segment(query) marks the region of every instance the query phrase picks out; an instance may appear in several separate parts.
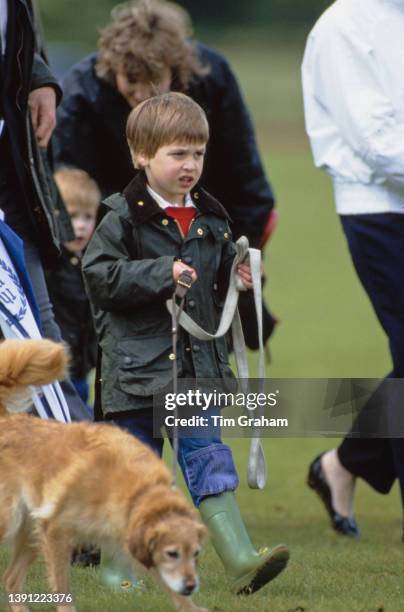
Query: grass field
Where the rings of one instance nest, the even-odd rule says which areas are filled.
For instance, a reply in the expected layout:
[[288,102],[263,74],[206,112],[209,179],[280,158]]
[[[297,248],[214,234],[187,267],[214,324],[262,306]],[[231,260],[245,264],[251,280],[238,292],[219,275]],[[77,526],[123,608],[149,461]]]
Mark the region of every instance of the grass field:
[[[215,41],[225,51],[237,70],[256,122],[258,136],[268,174],[276,190],[280,219],[279,226],[265,255],[268,280],[266,292],[269,303],[281,322],[271,345],[273,362],[267,374],[274,377],[382,377],[389,368],[387,343],[353,271],[335,212],[329,180],[313,167],[303,128],[299,76],[302,36],[290,37],[286,45],[259,35],[252,41],[234,35]],[[269,482],[264,492],[249,491],[245,483],[248,441],[230,439],[241,478],[238,498],[253,541],[260,546],[286,542],[291,548],[291,562],[284,574],[261,592],[249,599],[240,599],[227,593],[224,573],[211,547],[207,547],[201,559],[201,592],[195,599],[202,604],[222,611],[289,612],[402,612],[404,608],[404,546],[401,542],[401,507],[397,488],[387,497],[379,496],[360,482],[357,493],[357,515],[363,538],[354,542],[337,536],[330,530],[323,508],[305,485],[306,467],[315,454],[335,444],[332,439],[269,439],[264,441],[269,469]],[[133,609],[142,612],[162,612],[169,609],[166,598],[151,584],[143,593],[110,595],[101,585],[96,571],[73,569],[73,586],[79,611],[86,612],[125,612]],[[30,576],[29,587],[30,592],[47,592],[42,567],[39,563]],[[0,571],[6,566],[4,552],[0,557]],[[35,606],[38,612],[49,608]]]

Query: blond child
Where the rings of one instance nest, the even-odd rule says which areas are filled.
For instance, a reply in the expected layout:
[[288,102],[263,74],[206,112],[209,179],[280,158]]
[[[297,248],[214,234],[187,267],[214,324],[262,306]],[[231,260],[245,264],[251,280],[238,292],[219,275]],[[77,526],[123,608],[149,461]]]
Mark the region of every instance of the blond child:
[[57,171],[54,176],[72,222],[76,240],[62,244],[62,255],[55,268],[46,272],[46,278],[50,297],[52,302],[56,320],[60,327],[63,338],[70,348],[71,354],[71,379],[82,400],[88,402],[89,389],[87,379],[89,372],[95,366],[97,343],[88,299],[84,287],[81,271],[81,261],[82,255],[94,231],[101,195],[96,183],[86,172],[76,169],[65,168]]
[[[98,336],[103,353],[101,370],[103,411],[106,418],[112,419],[161,455],[164,440],[153,437],[153,395],[161,392],[172,379],[172,361],[176,359],[180,377],[191,379],[220,379],[224,385],[235,383],[229,364],[225,338],[205,343],[181,331],[176,354],[172,353],[171,320],[164,301],[172,295],[179,274],[188,269],[194,282],[186,295],[185,309],[197,323],[214,333],[220,317],[231,265],[235,254],[225,208],[198,185],[209,135],[207,119],[201,107],[184,94],[168,93],[146,100],[131,111],[127,124],[127,138],[133,162],[139,171],[122,193],[111,196],[102,203],[107,212],[96,230],[83,259],[83,273],[95,317]],[[231,588],[235,593],[250,594],[274,578],[286,565],[289,555],[285,545],[258,553],[249,539],[234,496],[239,481],[230,448],[222,442],[219,427],[211,427],[208,436],[196,427],[190,437],[180,437],[178,459],[189,491],[211,533],[213,543],[231,581]],[[246,287],[251,287],[251,274],[248,265],[241,265],[238,271]]]

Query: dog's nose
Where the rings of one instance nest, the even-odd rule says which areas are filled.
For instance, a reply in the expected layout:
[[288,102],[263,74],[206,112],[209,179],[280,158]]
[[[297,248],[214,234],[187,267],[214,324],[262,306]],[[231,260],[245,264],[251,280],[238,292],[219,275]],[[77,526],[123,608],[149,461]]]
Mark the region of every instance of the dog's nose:
[[192,594],[196,587],[196,582],[194,581],[187,581],[185,584],[183,589],[182,592],[183,595],[187,596]]

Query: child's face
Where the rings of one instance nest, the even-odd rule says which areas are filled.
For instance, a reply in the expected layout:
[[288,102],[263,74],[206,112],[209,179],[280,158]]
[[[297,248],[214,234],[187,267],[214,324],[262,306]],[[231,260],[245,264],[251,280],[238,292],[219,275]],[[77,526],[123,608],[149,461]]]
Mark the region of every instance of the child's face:
[[118,72],[115,74],[116,86],[121,95],[125,98],[129,105],[134,108],[141,102],[154,96],[169,92],[171,87],[172,74],[170,68],[165,68],[158,83],[144,82],[142,81],[133,83],[129,80],[124,72]]
[[143,155],[138,155],[136,160],[139,166],[144,168],[150,187],[165,199],[172,203],[183,204],[185,195],[190,192],[198,181],[202,173],[206,143],[194,145],[174,142],[173,144],[162,146],[156,153],[153,158],[148,158]]
[[69,251],[74,253],[81,252],[87,245],[95,229],[96,217],[96,210],[94,209],[83,210],[79,207],[69,206],[67,208],[76,238],[72,241],[64,243],[65,248]]

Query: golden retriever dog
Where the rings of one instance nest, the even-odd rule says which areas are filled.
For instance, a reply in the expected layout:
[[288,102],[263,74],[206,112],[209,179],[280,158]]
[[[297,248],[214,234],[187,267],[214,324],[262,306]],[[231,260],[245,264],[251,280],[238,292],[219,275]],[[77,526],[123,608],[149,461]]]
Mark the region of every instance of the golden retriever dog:
[[[6,340],[0,344],[0,538],[12,544],[12,557],[4,577],[6,594],[23,593],[25,577],[29,566],[39,552],[46,560],[50,593],[70,594],[69,574],[72,549],[83,543],[92,543],[119,550],[152,573],[171,596],[175,609],[188,612],[206,610],[193,605],[190,596],[198,584],[196,569],[198,553],[208,530],[197,520],[195,511],[179,490],[172,489],[170,472],[159,458],[143,444],[114,425],[86,423],[65,424],[24,414],[9,413],[27,394],[27,387],[45,384],[65,376],[66,356],[63,346],[47,340]],[[75,604],[64,601],[56,605],[57,612],[73,612]],[[22,605],[10,605],[13,611],[28,610]]]

